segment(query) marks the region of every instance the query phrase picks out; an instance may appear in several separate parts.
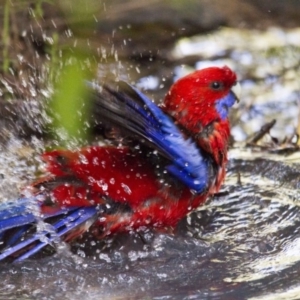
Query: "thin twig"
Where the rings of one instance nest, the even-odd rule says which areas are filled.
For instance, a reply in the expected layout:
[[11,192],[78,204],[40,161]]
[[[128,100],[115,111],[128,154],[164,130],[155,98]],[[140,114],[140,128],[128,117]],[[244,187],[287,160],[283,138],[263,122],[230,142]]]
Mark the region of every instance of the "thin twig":
[[276,121],[274,118],[273,120],[268,123],[267,123],[261,127],[261,129],[250,139],[251,140],[247,142],[247,146],[250,146],[257,143],[260,140],[267,134],[268,134],[271,129],[272,129],[276,122]]

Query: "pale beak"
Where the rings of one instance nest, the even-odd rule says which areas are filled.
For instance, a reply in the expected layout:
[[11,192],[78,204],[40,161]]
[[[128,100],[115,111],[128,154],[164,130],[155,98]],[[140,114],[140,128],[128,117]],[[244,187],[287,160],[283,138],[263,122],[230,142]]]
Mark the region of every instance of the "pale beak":
[[241,95],[241,90],[242,92],[241,86],[239,82],[236,82],[236,83],[232,88],[231,90],[235,97],[237,103],[239,103],[240,100],[239,99]]

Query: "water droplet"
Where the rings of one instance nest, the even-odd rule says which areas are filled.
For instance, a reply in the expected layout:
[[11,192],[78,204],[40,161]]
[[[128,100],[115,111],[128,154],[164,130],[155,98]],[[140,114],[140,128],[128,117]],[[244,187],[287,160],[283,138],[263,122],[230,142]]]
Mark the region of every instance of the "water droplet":
[[93,160],[92,164],[93,162],[93,165],[99,165],[99,161],[98,157],[94,157]]
[[111,261],[110,257],[106,254],[102,253],[99,255],[100,260],[101,259],[104,260],[108,263],[112,262]]
[[125,185],[127,184],[121,183],[121,185],[123,189],[125,192],[126,193],[129,195],[132,193],[131,188],[130,190],[129,186]]
[[85,155],[81,154],[80,153],[79,158],[81,163],[84,164],[88,164],[88,161]]

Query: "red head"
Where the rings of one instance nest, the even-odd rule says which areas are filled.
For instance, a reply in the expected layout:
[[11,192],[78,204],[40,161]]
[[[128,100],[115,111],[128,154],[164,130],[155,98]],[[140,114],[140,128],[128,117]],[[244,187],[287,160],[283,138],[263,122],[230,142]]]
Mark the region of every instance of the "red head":
[[212,67],[199,70],[180,79],[172,86],[165,98],[163,106],[164,110],[174,117],[178,123],[195,133],[201,128],[215,121],[227,119],[227,109],[232,106],[235,99],[234,93],[230,93],[231,88],[236,82],[236,74],[226,66],[221,68],[217,67]]

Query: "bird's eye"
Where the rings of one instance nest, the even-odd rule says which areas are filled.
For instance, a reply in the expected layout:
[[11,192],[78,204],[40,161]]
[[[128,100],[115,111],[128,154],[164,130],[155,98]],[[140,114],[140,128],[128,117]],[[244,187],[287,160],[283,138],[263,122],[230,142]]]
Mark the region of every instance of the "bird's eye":
[[211,81],[210,87],[214,90],[218,91],[222,89],[223,87],[223,86],[222,82],[217,81],[213,81],[212,83]]
[[55,158],[58,165],[64,166],[67,165],[68,161],[67,157],[66,157],[62,155],[57,155]]

